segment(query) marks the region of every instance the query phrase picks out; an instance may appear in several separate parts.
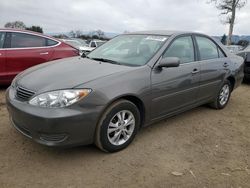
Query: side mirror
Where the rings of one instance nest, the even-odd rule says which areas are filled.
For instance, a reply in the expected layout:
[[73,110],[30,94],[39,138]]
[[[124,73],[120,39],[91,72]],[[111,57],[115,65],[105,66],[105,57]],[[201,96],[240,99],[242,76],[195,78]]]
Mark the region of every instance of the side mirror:
[[176,57],[165,57],[167,58],[162,58],[159,63],[158,66],[159,68],[166,67],[178,67],[180,64],[180,59]]
[[83,58],[87,57],[85,56],[87,55],[83,52],[80,52],[79,55]]

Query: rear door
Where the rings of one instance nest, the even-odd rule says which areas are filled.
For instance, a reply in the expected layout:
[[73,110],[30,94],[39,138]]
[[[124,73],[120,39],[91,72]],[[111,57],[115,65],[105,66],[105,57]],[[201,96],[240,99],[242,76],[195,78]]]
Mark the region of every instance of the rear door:
[[179,67],[156,69],[152,70],[151,81],[152,79],[152,120],[157,119],[169,114],[179,111],[192,105],[196,103],[198,90],[199,90],[200,72],[200,64],[196,60],[195,50],[193,40],[191,35],[186,35],[177,38],[172,42],[165,52],[162,57],[176,57],[180,58],[181,62]]
[[200,35],[196,35],[195,37],[197,45],[199,58],[201,67],[201,72],[200,89],[198,95],[199,100],[201,101],[211,99],[215,97],[224,79],[225,75],[229,69],[229,64],[230,66],[229,60],[224,53],[216,43],[208,37]]
[[6,48],[6,52],[5,71],[9,79],[13,79],[15,75],[24,70],[30,67],[38,64],[43,63],[49,60],[53,52],[52,48],[47,47],[47,38],[42,37],[40,36],[27,33],[15,32],[7,32],[6,34],[6,38],[7,42],[5,48]]
[[5,51],[3,47],[5,39],[5,32],[0,32],[0,83],[4,82],[4,78],[5,64]]

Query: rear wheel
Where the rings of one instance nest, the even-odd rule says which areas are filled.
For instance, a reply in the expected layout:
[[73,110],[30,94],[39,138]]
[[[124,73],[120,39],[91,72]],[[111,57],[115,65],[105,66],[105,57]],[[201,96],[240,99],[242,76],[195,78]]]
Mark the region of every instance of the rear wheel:
[[225,107],[227,104],[230,98],[232,89],[231,84],[228,80],[226,81],[225,81],[220,90],[216,98],[213,103],[212,103],[209,105],[216,109],[221,109],[225,108]]
[[138,130],[140,122],[140,114],[138,109],[135,104],[129,101],[125,100],[119,100],[113,104],[106,110],[101,119],[97,127],[95,143],[101,149],[108,152],[114,152],[123,149],[129,145],[133,140]]

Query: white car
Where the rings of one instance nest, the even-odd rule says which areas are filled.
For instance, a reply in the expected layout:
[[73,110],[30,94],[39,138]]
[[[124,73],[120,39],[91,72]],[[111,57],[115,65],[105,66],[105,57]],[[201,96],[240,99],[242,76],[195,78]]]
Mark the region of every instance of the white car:
[[83,42],[78,41],[80,40],[72,39],[61,39],[62,41],[66,43],[79,50],[80,55],[84,52],[85,48],[88,44],[82,40]]
[[95,49],[95,48],[100,46],[106,42],[107,41],[97,40],[91,40],[88,45],[83,47],[84,48],[81,48],[83,52],[90,52]]

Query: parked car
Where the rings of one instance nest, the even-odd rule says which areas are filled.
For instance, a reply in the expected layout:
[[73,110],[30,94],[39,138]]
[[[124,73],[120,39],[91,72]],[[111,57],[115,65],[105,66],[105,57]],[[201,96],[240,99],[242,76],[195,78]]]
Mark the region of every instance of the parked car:
[[87,40],[86,40],[79,38],[72,38],[70,39],[75,40],[81,43],[82,46],[87,46],[88,45]]
[[81,47],[82,52],[87,53],[91,52],[92,51],[96,48],[104,44],[106,41],[98,40],[91,40],[88,45],[83,47],[82,49]]
[[239,45],[230,45],[225,47],[232,53],[237,53],[243,49],[243,47]]
[[27,70],[17,76],[13,81],[6,93],[6,99],[11,121],[16,129],[21,133],[39,143],[50,146],[71,146],[95,143],[100,149],[110,152],[118,151],[126,147],[131,143],[139,129],[164,118],[169,117],[204,104],[209,104],[216,109],[222,109],[227,105],[232,91],[240,85],[243,78],[243,59],[225,50],[222,44],[203,34],[184,32],[156,31],[147,31],[120,35],[109,41],[82,58],[73,57],[37,66]]
[[250,80],[250,45],[248,46],[244,49],[244,50],[237,53],[237,55],[238,55],[244,58],[244,79],[246,80]]
[[65,43],[58,40],[54,38],[30,31],[9,29],[0,29],[0,84],[10,84],[12,80],[17,74],[26,69],[32,66],[53,60],[58,59],[75,56],[79,54],[78,50]]
[[85,42],[80,42],[79,40],[73,39],[61,39],[62,41],[66,43],[79,50],[80,55],[85,52],[85,47],[89,45]]

